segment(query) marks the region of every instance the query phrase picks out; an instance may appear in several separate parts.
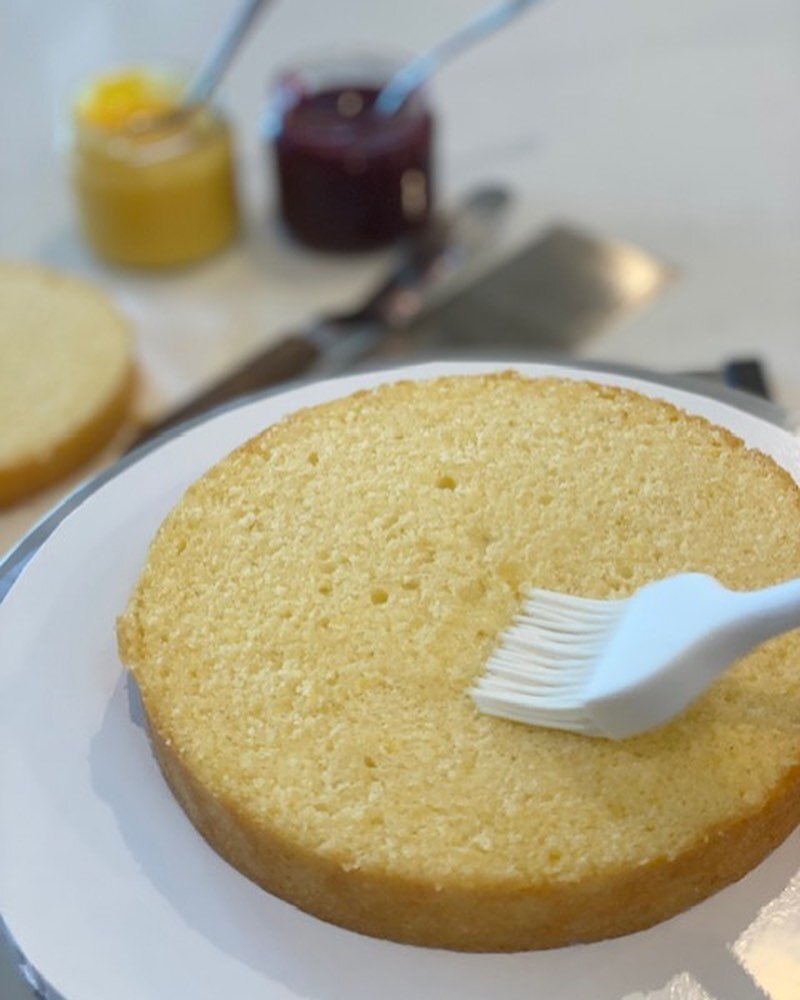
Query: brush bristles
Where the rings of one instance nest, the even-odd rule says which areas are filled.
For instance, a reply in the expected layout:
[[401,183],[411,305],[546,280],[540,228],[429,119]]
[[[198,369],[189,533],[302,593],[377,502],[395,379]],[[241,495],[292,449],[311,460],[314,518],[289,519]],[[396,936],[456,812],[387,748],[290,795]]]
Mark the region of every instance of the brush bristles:
[[584,704],[586,685],[603,650],[626,605],[626,600],[594,600],[543,590],[532,590],[511,625],[501,636],[498,646],[487,663],[485,672],[471,692],[474,701],[481,711],[524,723],[587,733],[595,732]]

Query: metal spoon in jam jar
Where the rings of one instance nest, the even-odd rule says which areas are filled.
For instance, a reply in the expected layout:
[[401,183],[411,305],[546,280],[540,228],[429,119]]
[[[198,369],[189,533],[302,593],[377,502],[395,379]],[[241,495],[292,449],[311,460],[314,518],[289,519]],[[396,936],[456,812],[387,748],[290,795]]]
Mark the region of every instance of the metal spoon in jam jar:
[[509,23],[534,4],[537,0],[501,0],[480,12],[446,38],[413,58],[396,72],[382,90],[374,102],[373,109],[377,114],[388,117],[397,113],[411,94],[420,88],[425,81],[445,63]]

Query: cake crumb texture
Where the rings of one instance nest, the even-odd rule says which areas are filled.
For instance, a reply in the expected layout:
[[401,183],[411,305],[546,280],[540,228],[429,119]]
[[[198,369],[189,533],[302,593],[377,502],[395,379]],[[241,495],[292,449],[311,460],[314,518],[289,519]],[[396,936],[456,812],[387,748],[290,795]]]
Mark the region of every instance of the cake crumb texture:
[[744,874],[800,822],[800,633],[774,639],[743,659],[686,712],[661,729],[617,743],[521,725],[479,714],[467,692],[531,585],[599,598],[624,596],[650,580],[683,571],[708,572],[735,589],[756,588],[800,575],[800,491],[787,472],[725,431],[660,401],[611,387],[503,374],[393,384],[295,414],[244,445],[193,485],[160,528],[119,628],[121,654],[138,681],[157,754],[168,781],[200,831],[228,860],[271,891],[330,921],[397,940],[482,951],[544,947],[624,933],[663,919]]

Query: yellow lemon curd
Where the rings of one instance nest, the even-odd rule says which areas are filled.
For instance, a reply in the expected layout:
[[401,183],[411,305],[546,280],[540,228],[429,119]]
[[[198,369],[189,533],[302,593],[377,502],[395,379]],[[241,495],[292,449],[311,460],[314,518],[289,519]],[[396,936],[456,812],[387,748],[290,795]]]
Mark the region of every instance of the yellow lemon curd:
[[178,106],[180,87],[176,79],[146,71],[131,69],[97,78],[80,96],[74,110],[75,130],[73,179],[82,229],[88,243],[99,256],[121,264],[154,267],[175,266],[195,261],[221,248],[235,235],[238,221],[231,133],[226,121],[208,105],[185,111]]

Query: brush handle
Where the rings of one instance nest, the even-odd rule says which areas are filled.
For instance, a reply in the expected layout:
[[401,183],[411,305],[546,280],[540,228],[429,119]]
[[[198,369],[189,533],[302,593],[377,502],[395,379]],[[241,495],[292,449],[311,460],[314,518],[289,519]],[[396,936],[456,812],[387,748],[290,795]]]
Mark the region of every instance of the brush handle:
[[756,591],[731,591],[708,575],[687,572],[644,586],[631,597],[619,625],[614,629],[584,690],[584,703],[595,732],[614,738],[626,737],[661,724],[676,715],[699,696],[717,677],[764,641],[800,626],[800,580],[796,579]]
[[800,579],[793,579],[776,585],[750,592],[731,592],[731,607],[737,611],[737,618],[729,624],[733,634],[741,634],[741,638],[748,641],[748,649],[768,639],[796,628],[800,627]]
[[[718,611],[719,616],[715,627],[710,627],[707,636],[708,650],[715,650],[717,654],[698,657],[698,677],[706,676],[705,685],[721,674],[733,663],[767,640],[800,627],[800,579],[793,579],[782,583],[754,591],[732,591],[720,587]],[[713,619],[709,605],[709,622]]]

